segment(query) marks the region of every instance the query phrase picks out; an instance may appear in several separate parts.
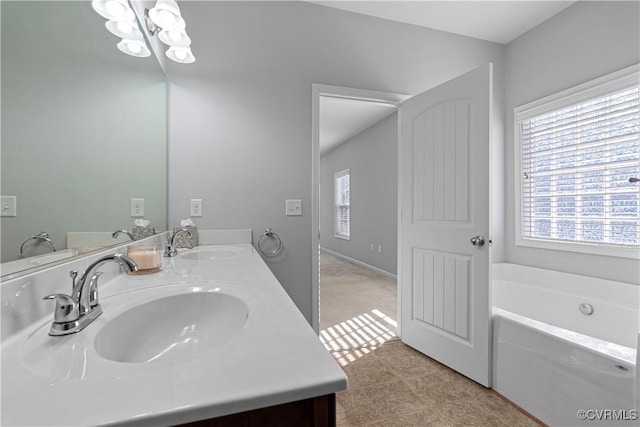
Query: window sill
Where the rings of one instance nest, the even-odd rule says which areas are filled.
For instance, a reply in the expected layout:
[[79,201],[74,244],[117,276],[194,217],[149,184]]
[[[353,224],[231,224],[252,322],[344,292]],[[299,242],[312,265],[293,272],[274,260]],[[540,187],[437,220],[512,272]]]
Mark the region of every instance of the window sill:
[[577,253],[633,259],[640,259],[640,249],[636,248],[628,248],[617,246],[598,244],[594,244],[574,242],[549,241],[540,239],[526,238],[516,238],[516,246],[573,252]]
[[350,236],[347,236],[335,234],[334,237],[339,239],[346,240],[350,240]]

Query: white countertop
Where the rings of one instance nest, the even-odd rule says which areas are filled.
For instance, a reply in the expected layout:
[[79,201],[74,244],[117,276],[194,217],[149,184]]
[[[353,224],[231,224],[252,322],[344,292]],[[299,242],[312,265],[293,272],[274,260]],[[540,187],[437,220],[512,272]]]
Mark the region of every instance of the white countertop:
[[[2,425],[120,425],[159,426],[186,423],[328,394],[347,389],[346,375],[322,345],[317,336],[253,247],[249,244],[217,245],[222,250],[218,256],[194,260],[185,259],[182,254],[205,250],[206,246],[181,251],[175,258],[164,258],[162,272],[146,275],[122,275],[99,286],[100,300],[104,313],[83,331],[64,337],[51,337],[47,335],[51,318],[33,325],[4,342],[2,350]],[[98,331],[114,317],[149,297],[156,298],[210,286],[243,300],[250,310],[246,323],[235,336],[207,352],[178,360],[153,363],[119,363],[102,358],[95,350],[93,340]],[[123,305],[123,292],[128,297]]]

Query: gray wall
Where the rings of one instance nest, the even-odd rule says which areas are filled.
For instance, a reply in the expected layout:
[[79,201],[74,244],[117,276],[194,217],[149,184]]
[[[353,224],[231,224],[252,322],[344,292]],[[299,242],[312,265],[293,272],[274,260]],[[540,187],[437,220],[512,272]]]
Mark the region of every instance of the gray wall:
[[[398,128],[397,113],[393,113],[356,136],[321,156],[320,165],[320,223],[321,247],[331,250],[395,275],[397,271],[397,211],[398,199],[397,134]],[[351,231],[350,240],[336,238],[334,234],[334,173],[345,169],[350,169],[350,190],[351,202],[350,209]],[[382,252],[378,253],[378,245],[382,245]]]
[[[363,16],[304,2],[183,2],[180,6],[193,42],[192,49],[197,60],[192,65],[166,64],[169,81],[169,222],[174,225],[189,215],[189,198],[203,198],[204,216],[193,219],[200,228],[251,227],[254,231],[254,243],[265,227],[272,227],[282,238],[285,248],[279,257],[267,259],[267,263],[307,319],[311,320],[312,291],[311,204],[311,107],[312,84],[317,83],[399,93],[416,94],[490,61],[497,64],[497,81],[502,81],[503,46],[439,31]],[[300,198],[303,203],[303,216],[285,217],[285,201],[289,198]]]
[[632,283],[640,283],[640,263],[636,260],[515,246],[513,144],[513,109],[518,106],[639,62],[640,58],[640,11],[638,2],[587,2],[576,3],[507,45],[506,58],[505,134],[506,138],[506,203],[507,261],[520,264]]
[[[67,231],[112,231],[133,226],[130,210],[130,197],[145,198],[145,215],[158,230],[166,229],[167,87],[165,77],[154,57],[136,58],[121,53],[116,47],[118,39],[105,29],[105,19],[93,11],[90,2],[2,1],[2,39],[1,110],[2,116],[1,195],[17,196],[17,216],[1,218],[2,262],[18,259],[20,242],[42,230],[48,231],[58,249],[65,248]],[[47,244],[40,248],[25,245],[27,254],[50,251]]]

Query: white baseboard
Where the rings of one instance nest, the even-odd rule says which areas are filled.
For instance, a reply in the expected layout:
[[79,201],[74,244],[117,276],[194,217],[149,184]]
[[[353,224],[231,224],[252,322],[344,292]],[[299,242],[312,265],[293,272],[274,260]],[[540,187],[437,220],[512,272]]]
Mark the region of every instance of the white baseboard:
[[378,268],[365,263],[347,256],[331,250],[321,247],[320,249],[330,254],[360,266],[390,278],[397,280],[397,275]]

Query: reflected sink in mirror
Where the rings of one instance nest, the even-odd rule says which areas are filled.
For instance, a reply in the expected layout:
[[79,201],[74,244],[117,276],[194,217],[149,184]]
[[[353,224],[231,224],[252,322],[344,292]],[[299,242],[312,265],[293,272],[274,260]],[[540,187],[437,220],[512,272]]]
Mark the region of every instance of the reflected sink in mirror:
[[191,292],[160,298],[137,306],[126,311],[109,321],[96,335],[94,345],[97,353],[108,360],[126,363],[147,363],[159,361],[171,361],[198,355],[211,350],[234,338],[247,321],[249,310],[247,304],[237,297],[220,292]]
[[217,258],[226,258],[235,256],[248,252],[247,248],[225,245],[213,245],[200,248],[197,247],[180,253],[179,258],[187,260],[213,260]]
[[36,256],[24,258],[0,264],[0,275],[4,276],[18,272],[27,269],[63,260],[84,253],[75,249],[65,249],[54,252]]

